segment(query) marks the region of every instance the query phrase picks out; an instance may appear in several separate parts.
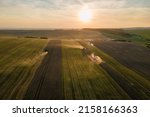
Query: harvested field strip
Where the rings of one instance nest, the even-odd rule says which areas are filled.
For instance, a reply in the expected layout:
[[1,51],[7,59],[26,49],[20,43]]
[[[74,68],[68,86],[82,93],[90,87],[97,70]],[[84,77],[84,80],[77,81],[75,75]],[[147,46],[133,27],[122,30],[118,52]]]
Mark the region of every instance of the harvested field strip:
[[[138,93],[139,91],[138,95],[142,95],[140,96],[144,98],[141,99],[150,99],[150,82],[141,76],[139,75],[135,72],[129,69],[122,65],[117,61],[108,55],[104,53],[104,52],[99,49],[95,47],[88,46],[85,42],[81,42],[84,46],[94,52],[98,55],[108,64],[111,69],[115,71],[120,73],[130,84],[127,84],[131,87],[137,90]],[[126,85],[125,84],[126,88],[130,88]]]
[[[110,76],[101,68],[97,65],[91,62],[88,58],[88,57],[83,55],[82,53],[82,49],[76,47],[81,46],[80,44],[75,41],[62,41],[62,51],[63,59],[62,58],[63,65],[62,67],[63,71],[64,89],[64,98],[67,99],[130,99],[130,97],[120,88],[116,82],[112,80]],[[76,44],[76,46],[74,47],[76,48],[64,46],[67,44]]]
[[[61,58],[62,60],[61,49],[61,41],[59,40],[56,40],[52,41],[51,45],[53,49],[53,52],[51,54],[47,54],[50,55],[48,59],[49,59],[48,63],[46,64],[48,64],[48,68],[46,74],[46,78],[44,80],[43,84],[41,88],[41,93],[40,91],[39,99],[63,99],[63,83],[61,78],[61,74],[62,68],[61,69],[62,63]],[[49,48],[51,48],[50,46]]]
[[[126,91],[131,98],[135,100],[145,99],[149,99],[150,98],[146,95],[142,96],[144,95],[141,95],[141,91],[140,93],[139,90],[133,85],[135,84],[130,84],[130,82],[123,77],[125,76],[123,76],[119,73],[116,71],[115,71],[109,67],[106,63],[103,63],[99,65],[103,67],[102,68],[106,70],[115,81],[119,84],[122,89]],[[145,93],[147,92],[148,95],[148,91],[144,89],[142,89],[146,92]]]
[[94,42],[95,46],[103,51],[114,58],[119,62],[124,65],[130,69],[134,70],[136,72],[141,75],[146,79],[150,80],[150,49],[131,43],[126,43],[110,41],[103,41],[95,40]]
[[48,51],[48,54],[46,55],[38,69],[37,69],[32,82],[24,98],[25,99],[59,99],[63,99],[63,84],[61,78],[61,41],[55,40],[51,40],[48,44],[45,49]]
[[[24,99],[38,99],[39,94],[41,89],[41,87],[43,84],[44,79],[45,77],[46,69],[48,68],[48,64],[46,64],[48,60],[47,57],[47,55],[46,55],[42,62],[41,63],[41,64],[37,70],[36,71],[33,79],[31,83],[25,96]],[[42,75],[39,76],[38,73],[40,72]],[[38,77],[40,78],[37,78]]]
[[[11,43],[10,43],[12,47],[9,51],[11,51],[8,53],[14,53],[7,56],[4,52],[4,56],[9,59],[3,60],[5,59],[1,59],[0,66],[4,64],[4,63],[6,64],[5,66],[0,68],[0,90],[1,88],[0,95],[0,99],[23,99],[25,93],[28,88],[28,86],[33,77],[35,70],[39,64],[42,59],[42,56],[40,56],[40,53],[42,53],[42,50],[45,45],[47,41],[39,40],[26,40],[15,39],[16,42],[17,40],[17,45],[13,43]],[[0,43],[1,45],[6,44],[7,46],[7,43]],[[13,38],[12,41],[13,42]],[[5,42],[4,40],[3,42]],[[24,40],[24,44],[23,42]],[[16,45],[16,49],[15,47]],[[8,60],[8,63],[7,61]]]

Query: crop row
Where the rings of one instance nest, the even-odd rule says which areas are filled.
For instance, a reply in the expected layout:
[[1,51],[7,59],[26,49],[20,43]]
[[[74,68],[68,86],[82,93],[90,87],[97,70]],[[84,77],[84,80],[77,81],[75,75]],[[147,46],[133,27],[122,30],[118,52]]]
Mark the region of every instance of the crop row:
[[40,62],[42,58],[40,55],[42,51],[41,51],[45,45],[46,41],[40,40],[19,39],[18,39],[0,39],[0,91],[0,99],[22,99],[31,81],[35,71]]
[[[130,99],[128,96],[111,78],[100,66],[95,64],[88,59],[87,56],[84,56],[81,48],[76,48],[78,47],[82,46],[81,45],[75,41],[62,41],[62,53],[63,57],[62,59],[63,65],[62,65],[64,85],[64,95],[65,99]],[[66,45],[70,44],[68,45],[74,45],[74,47],[68,47],[64,45]]]

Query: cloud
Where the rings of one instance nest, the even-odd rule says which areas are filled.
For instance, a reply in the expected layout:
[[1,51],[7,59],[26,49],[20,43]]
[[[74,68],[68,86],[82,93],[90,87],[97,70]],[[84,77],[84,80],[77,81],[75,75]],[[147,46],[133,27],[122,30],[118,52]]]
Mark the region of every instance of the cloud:
[[[79,12],[85,7],[92,11],[94,22],[93,21],[93,26],[100,26],[104,25],[104,28],[106,24],[111,27],[113,23],[115,25],[119,22],[123,24],[126,22],[128,22],[124,24],[131,24],[135,22],[143,24],[145,23],[149,24],[150,14],[150,0],[0,0],[0,25],[8,26],[9,28],[9,25],[17,26],[21,26],[24,24],[25,26],[39,26],[39,27],[43,25],[43,27],[49,26],[58,27],[63,25],[65,28],[65,26],[72,27],[72,25],[76,25],[80,24],[81,25],[79,20],[78,17]],[[130,19],[132,20],[127,20]],[[119,23],[118,26],[119,28]],[[32,25],[31,24],[32,21]]]
[[139,7],[150,7],[150,0],[1,0],[0,2],[0,6],[3,7],[8,7],[12,6],[10,7],[22,6],[26,6],[31,7],[31,6],[35,8],[52,9],[63,9],[67,8],[71,6],[73,7],[74,6],[88,6],[94,8],[94,7],[102,9],[100,8],[106,8],[110,9],[117,8],[122,8]]

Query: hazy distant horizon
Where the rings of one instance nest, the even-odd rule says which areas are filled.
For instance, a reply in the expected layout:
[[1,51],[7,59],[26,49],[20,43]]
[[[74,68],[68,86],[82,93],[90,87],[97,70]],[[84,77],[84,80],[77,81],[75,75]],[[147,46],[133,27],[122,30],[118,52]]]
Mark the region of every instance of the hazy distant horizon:
[[111,28],[104,28],[98,27],[100,28],[95,27],[97,28],[93,27],[89,28],[88,27],[82,28],[0,28],[0,30],[76,30],[89,29],[137,29],[135,28],[140,29],[148,29],[146,28],[150,29],[150,26],[146,27],[127,27],[113,28],[109,27]]

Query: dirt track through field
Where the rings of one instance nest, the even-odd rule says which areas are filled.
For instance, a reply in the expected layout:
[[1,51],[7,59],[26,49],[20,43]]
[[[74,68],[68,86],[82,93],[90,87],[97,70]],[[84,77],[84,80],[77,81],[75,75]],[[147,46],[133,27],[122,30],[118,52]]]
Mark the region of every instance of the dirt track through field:
[[57,40],[51,40],[48,44],[46,48],[46,49],[48,52],[48,54],[46,55],[38,69],[37,69],[32,82],[31,83],[27,92],[24,99],[29,99],[46,100],[56,100],[63,99],[63,86],[61,78],[61,56],[62,58],[61,51],[61,41]]
[[[112,77],[114,81],[116,81],[117,84],[129,95],[132,99],[136,100],[147,99],[145,98],[149,99],[150,94],[148,90],[143,87],[139,85],[138,84],[138,88],[136,83],[136,85],[133,83],[124,78],[124,76],[118,72],[114,70],[105,63],[101,63],[100,66]],[[140,94],[142,93],[145,94],[146,97],[142,97],[144,96]]]
[[150,80],[150,50],[147,48],[130,43],[124,42],[108,41],[96,41],[95,40],[94,45],[106,53],[113,57],[120,62],[120,63],[137,72],[143,76],[147,79]]

